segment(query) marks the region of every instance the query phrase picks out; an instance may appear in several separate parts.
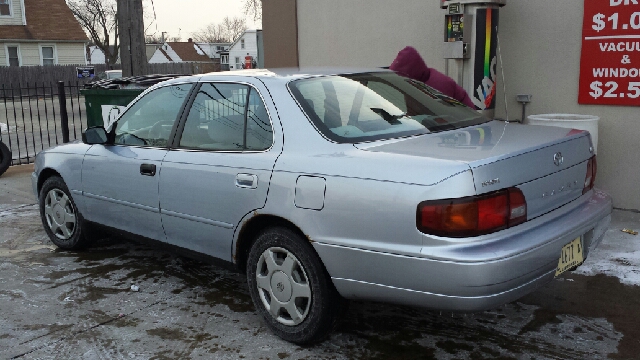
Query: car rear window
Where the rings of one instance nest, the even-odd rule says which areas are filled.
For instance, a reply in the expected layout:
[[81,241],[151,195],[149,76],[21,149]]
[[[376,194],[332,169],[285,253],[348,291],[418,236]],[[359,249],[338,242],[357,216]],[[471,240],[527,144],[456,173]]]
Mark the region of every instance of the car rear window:
[[291,91],[317,129],[328,138],[334,141],[344,143],[353,143],[417,135],[456,129],[479,124],[490,121],[474,110],[457,101],[442,94],[421,82],[406,78],[392,72],[375,72],[318,77],[293,81],[288,85]]

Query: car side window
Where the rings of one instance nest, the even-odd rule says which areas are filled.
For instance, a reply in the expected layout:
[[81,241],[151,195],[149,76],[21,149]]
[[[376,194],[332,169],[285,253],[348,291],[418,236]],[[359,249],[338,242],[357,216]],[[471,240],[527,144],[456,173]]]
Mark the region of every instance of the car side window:
[[181,84],[159,88],[150,92],[139,100],[118,120],[115,131],[115,143],[125,145],[144,146],[163,147],[167,146],[170,134],[173,126],[178,117],[180,111],[193,85],[191,84]]
[[246,150],[259,151],[268,149],[272,145],[273,139],[273,129],[263,100],[255,89],[251,89],[249,99],[247,115],[247,123]]
[[265,106],[256,90],[245,85],[222,83],[205,83],[201,87],[189,112],[180,141],[179,146],[184,148],[217,151],[225,151],[264,150],[270,147],[272,142],[272,130]]

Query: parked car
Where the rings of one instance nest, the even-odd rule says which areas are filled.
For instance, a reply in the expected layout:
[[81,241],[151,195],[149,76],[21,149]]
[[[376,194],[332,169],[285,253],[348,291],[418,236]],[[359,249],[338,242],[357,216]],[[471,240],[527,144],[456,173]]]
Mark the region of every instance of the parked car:
[[596,159],[588,132],[494,121],[421,83],[385,70],[362,71],[279,71],[251,70],[180,78],[154,85],[139,96],[108,129],[98,127],[87,129],[82,140],[38,153],[32,180],[44,227],[53,243],[64,249],[77,249],[91,243],[88,231],[97,224],[138,237],[155,240],[226,261],[246,273],[252,300],[270,329],[285,340],[301,344],[322,340],[331,332],[346,307],[344,299],[362,299],[456,311],[477,311],[496,307],[519,298],[564,272],[579,266],[601,240],[610,221],[611,198],[595,188]]

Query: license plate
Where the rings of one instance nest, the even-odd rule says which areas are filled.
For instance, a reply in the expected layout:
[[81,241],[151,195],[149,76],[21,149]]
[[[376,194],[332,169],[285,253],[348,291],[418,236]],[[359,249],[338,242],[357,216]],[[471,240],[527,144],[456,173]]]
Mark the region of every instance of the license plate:
[[580,236],[566,245],[562,248],[558,265],[555,276],[557,276],[568,270],[577,266],[583,263],[584,259],[583,253],[582,240]]

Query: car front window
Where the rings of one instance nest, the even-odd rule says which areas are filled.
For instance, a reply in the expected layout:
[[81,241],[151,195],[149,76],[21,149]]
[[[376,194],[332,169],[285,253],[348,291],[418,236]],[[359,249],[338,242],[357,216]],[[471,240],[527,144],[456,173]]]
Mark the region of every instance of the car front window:
[[380,72],[321,77],[298,80],[290,83],[289,88],[313,123],[328,138],[336,142],[352,143],[425,134],[476,125],[489,121],[467,106],[442,94],[420,82],[389,72]]
[[159,88],[148,93],[134,104],[128,110],[118,121],[115,130],[115,143],[124,145],[145,146],[163,147],[167,146],[171,131],[181,109],[193,85],[191,84],[181,84]]

